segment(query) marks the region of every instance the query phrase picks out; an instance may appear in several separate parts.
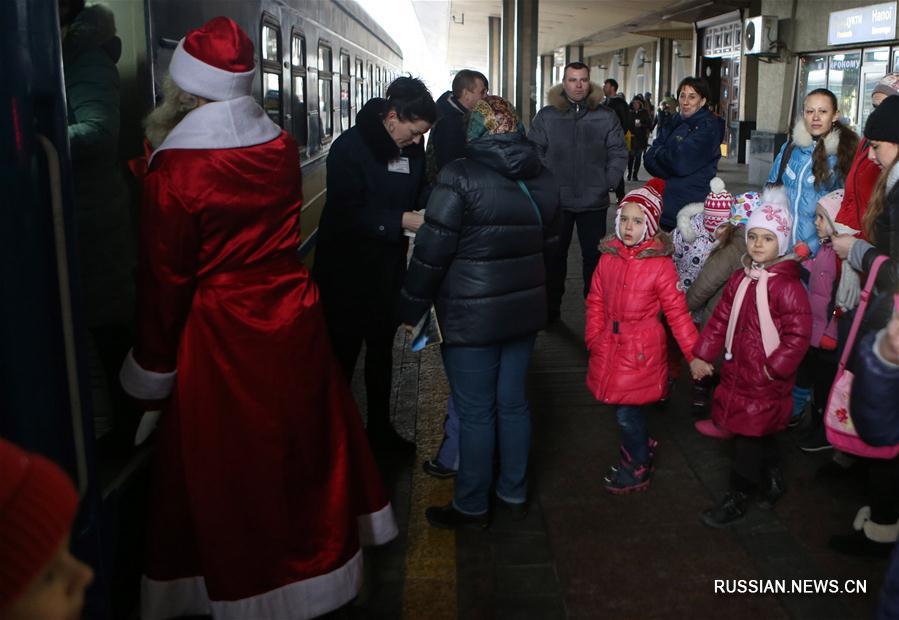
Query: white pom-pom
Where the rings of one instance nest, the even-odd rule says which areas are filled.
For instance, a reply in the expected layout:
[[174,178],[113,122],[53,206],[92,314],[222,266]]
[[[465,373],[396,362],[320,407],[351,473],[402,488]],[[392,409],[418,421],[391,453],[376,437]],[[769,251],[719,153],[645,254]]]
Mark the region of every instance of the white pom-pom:
[[725,353],[724,358],[727,361],[729,361],[733,359],[733,357],[732,353],[728,351],[728,352]]
[[710,182],[710,188],[712,193],[718,194],[724,191],[725,187],[725,183],[721,178],[716,176]]

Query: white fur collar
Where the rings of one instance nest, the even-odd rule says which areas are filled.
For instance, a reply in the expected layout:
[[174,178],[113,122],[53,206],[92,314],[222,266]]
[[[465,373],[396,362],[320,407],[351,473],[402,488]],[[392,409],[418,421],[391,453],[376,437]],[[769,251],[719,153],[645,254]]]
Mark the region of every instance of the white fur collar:
[[697,202],[685,205],[677,214],[677,227],[684,241],[689,244],[695,241],[697,235],[692,225],[691,220],[696,214],[701,214],[704,210],[704,203]]
[[895,163],[892,168],[887,178],[886,187],[887,192],[891,191],[896,184],[899,179],[899,163]]
[[170,149],[226,149],[252,146],[271,141],[279,135],[281,130],[267,115],[250,95],[229,100],[210,102],[188,113],[168,135],[162,143],[151,155],[148,161],[148,167],[157,153]]
[[[792,134],[793,141],[798,146],[803,148],[808,147],[813,145],[814,139],[805,127],[803,120],[799,119],[794,126]],[[840,132],[839,128],[835,128],[824,138],[825,150],[827,155],[835,155],[839,146]]]

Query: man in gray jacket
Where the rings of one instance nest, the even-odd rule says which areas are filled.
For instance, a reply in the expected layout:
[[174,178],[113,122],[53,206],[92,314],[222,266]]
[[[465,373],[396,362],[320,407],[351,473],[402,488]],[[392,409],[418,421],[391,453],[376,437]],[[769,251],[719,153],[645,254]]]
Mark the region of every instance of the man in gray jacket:
[[583,262],[584,297],[588,294],[593,272],[599,259],[598,243],[606,232],[606,211],[609,205],[608,192],[621,181],[627,165],[628,153],[621,124],[615,112],[603,103],[603,88],[589,81],[589,68],[581,62],[573,62],[564,67],[563,84],[553,87],[548,94],[549,105],[541,109],[532,122],[528,138],[537,145],[541,160],[552,172],[559,186],[561,211],[558,252],[547,278],[549,321],[558,320],[566,275],[568,249],[576,222]]

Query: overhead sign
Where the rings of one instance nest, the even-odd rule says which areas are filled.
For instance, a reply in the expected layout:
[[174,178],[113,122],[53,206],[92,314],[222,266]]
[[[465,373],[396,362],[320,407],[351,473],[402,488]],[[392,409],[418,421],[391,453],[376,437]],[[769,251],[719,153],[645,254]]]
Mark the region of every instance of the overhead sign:
[[828,45],[839,45],[896,39],[897,25],[897,2],[894,1],[830,13],[828,36]]

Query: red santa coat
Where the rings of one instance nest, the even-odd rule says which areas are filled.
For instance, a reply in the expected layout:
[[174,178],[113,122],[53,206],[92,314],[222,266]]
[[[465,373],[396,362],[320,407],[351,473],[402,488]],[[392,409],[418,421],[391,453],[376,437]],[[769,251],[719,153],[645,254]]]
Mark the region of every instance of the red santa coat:
[[348,387],[331,352],[317,289],[295,253],[300,242],[301,178],[296,143],[269,120],[250,97],[204,105],[183,120],[153,155],[144,183],[137,342],[122,371],[123,386],[137,398],[168,398],[161,418],[147,569],[142,587],[142,619],[211,613],[216,618],[308,618],[338,607],[354,597],[362,581],[360,543],[383,543],[397,535],[396,525]]
[[[812,325],[809,296],[800,280],[800,266],[795,260],[787,258],[769,267],[768,294],[770,312],[781,342],[769,357],[765,355],[756,300],[757,280],[750,282],[738,315],[732,348],[733,359],[723,361],[720,372],[721,380],[714,394],[712,411],[715,424],[733,433],[749,436],[764,436],[786,428],[792,411],[792,392],[798,367],[809,347]],[[738,286],[744,277],[744,269],[734,273],[726,285],[720,300],[693,350],[695,356],[707,361],[715,361],[723,350],[728,323]]]
[[605,403],[638,405],[656,402],[666,394],[668,383],[667,338],[660,316],[663,312],[681,349],[688,360],[692,359],[691,351],[697,338],[697,332],[687,307],[684,294],[678,287],[678,276],[671,256],[673,249],[669,236],[664,233],[630,248],[614,237],[605,238],[600,244],[601,258],[593,275],[590,291],[586,301],[585,341],[590,354],[587,381],[588,388],[598,400]]

